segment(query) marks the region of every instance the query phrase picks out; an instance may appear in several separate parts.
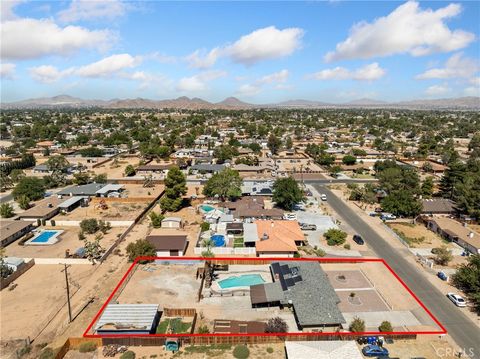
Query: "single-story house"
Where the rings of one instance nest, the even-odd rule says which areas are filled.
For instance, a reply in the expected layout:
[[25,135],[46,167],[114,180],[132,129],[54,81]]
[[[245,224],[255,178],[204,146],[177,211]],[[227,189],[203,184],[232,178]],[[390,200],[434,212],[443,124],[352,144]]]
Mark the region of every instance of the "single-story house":
[[65,213],[70,212],[84,203],[88,203],[88,197],[84,196],[72,196],[74,197],[70,197],[66,200],[58,205],[58,207],[62,213]]
[[307,329],[320,331],[326,329],[334,332],[347,322],[338,308],[340,300],[322,268],[318,262],[307,262],[293,261],[291,262],[271,262],[270,269],[273,282],[251,286],[250,291],[251,303],[253,308],[277,306],[292,308],[297,325],[299,330]]
[[179,229],[183,227],[183,223],[181,218],[179,217],[165,217],[161,222],[161,228],[172,228]]
[[97,192],[107,185],[106,184],[96,183],[90,183],[90,184],[71,186],[64,189],[58,192],[57,191],[57,195],[66,196],[84,196],[95,197],[97,196]]
[[245,219],[272,219],[274,220],[283,218],[284,211],[278,208],[265,208],[265,199],[261,196],[246,196],[248,197],[243,197],[235,201],[221,203],[220,206],[226,208],[233,214],[235,218],[244,220]]
[[48,174],[51,172],[47,165],[45,164],[38,164],[40,165],[36,165],[33,169],[33,173],[37,173]]
[[169,163],[167,164],[150,164],[144,165],[137,167],[136,172],[139,175],[160,174],[167,174],[169,169],[170,169],[176,165],[173,163]]
[[213,333],[218,334],[240,334],[265,333],[266,324],[264,322],[256,321],[242,321],[232,320],[214,319]]
[[326,340],[324,341],[286,341],[285,346],[286,354],[288,359],[303,359],[307,358],[324,359],[362,359],[363,356],[355,341]]
[[36,203],[32,207],[21,213],[15,217],[22,220],[47,220],[57,215],[60,211],[59,205],[66,200],[59,198],[56,196],[50,196]]
[[303,245],[305,241],[305,237],[297,221],[281,220],[258,220],[253,223],[256,225],[258,239],[255,244],[257,255],[261,257],[277,256],[284,257],[293,257],[297,250],[297,245]]
[[443,217],[436,217],[432,218],[428,217],[423,219],[426,221],[427,228],[437,233],[446,239],[456,243],[473,254],[480,254],[480,234],[466,225],[449,218]]
[[432,199],[426,199],[422,200],[422,214],[427,215],[450,215],[455,213],[456,211],[455,203],[449,199],[437,198]]
[[188,234],[182,231],[165,229],[154,229],[145,239],[154,246],[158,257],[179,256],[183,256],[186,250],[188,242]]
[[107,184],[95,192],[96,196],[101,197],[118,197],[120,196],[120,192],[124,189],[124,186],[120,184]]
[[273,183],[272,181],[260,182],[244,181],[241,187],[242,193],[242,195],[253,196],[272,196],[273,194]]
[[108,304],[95,326],[95,330],[97,334],[154,334],[160,318],[159,305],[157,304]]
[[190,167],[191,170],[196,173],[217,173],[221,171],[225,168],[225,164],[206,164],[200,163],[202,164],[196,164]]
[[33,229],[33,222],[24,221],[16,220],[5,220],[1,219],[0,222],[0,247],[2,248],[13,242],[23,236],[29,232]]

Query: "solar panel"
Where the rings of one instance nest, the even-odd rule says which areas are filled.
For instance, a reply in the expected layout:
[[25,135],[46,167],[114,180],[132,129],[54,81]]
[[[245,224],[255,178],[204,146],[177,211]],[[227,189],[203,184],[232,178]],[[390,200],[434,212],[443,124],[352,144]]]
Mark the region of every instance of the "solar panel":
[[294,279],[293,278],[289,278],[285,280],[287,286],[290,287],[295,285]]

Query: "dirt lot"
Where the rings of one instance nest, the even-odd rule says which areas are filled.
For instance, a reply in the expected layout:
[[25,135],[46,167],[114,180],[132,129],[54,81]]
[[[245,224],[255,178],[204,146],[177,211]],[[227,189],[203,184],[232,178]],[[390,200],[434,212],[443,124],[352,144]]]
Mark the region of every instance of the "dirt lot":
[[108,162],[97,167],[92,169],[93,172],[98,175],[98,174],[107,173],[109,178],[120,178],[124,177],[125,168],[129,165],[136,167],[139,165],[140,160],[137,158],[127,157],[129,158],[122,158],[114,159]]
[[107,202],[108,209],[103,210],[93,203],[92,203],[87,207],[79,207],[72,211],[66,214],[60,214],[54,218],[55,220],[62,221],[62,220],[69,221],[80,221],[84,219],[95,218],[107,221],[133,221],[142,211],[147,206],[146,202],[142,203],[114,202]]
[[452,244],[444,240],[439,236],[435,233],[427,229],[424,225],[420,224],[400,223],[388,223],[389,227],[398,231],[403,232],[406,237],[419,239],[424,238],[423,240],[413,241],[410,246],[416,248],[433,248],[440,247],[445,245],[450,248],[453,248]]
[[[6,247],[6,254],[9,256],[24,258],[65,258],[65,253],[67,249],[73,254],[75,250],[83,246],[83,242],[77,238],[81,228],[71,226],[67,227],[59,226],[53,227],[41,227],[42,229],[51,230],[63,230],[64,232],[59,236],[60,240],[56,243],[51,245],[18,245],[18,241],[14,242]],[[109,248],[114,242],[126,229],[126,227],[114,227],[104,235],[100,242],[103,248]],[[87,239],[93,239],[96,235],[86,235]]]
[[[67,310],[64,306],[66,302],[65,275],[61,271],[64,265],[35,265],[15,281],[16,287],[12,290],[6,289],[0,292],[1,304],[2,305],[1,316],[2,340],[18,338],[26,338],[28,335],[32,340],[38,335],[41,328],[60,310],[66,315]],[[77,265],[69,267],[68,271],[70,279],[70,284],[71,295],[74,295],[78,288],[92,274],[94,266],[89,265]]]

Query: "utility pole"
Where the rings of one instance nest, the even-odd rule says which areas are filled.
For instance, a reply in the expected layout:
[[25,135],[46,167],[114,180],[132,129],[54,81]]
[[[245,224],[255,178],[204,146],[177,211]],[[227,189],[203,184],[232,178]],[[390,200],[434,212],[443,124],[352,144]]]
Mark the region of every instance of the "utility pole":
[[72,316],[70,299],[69,282],[68,278],[68,274],[67,270],[70,266],[65,263],[64,265],[64,269],[61,271],[66,273],[65,274],[66,285],[67,297],[68,311],[69,317],[69,323],[72,322]]

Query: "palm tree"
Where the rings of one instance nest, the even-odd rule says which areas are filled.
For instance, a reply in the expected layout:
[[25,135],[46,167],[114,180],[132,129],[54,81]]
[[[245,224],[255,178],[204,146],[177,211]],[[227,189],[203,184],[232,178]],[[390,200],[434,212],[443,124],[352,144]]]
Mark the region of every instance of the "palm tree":
[[212,239],[204,239],[202,242],[202,246],[208,249],[207,250],[207,251],[211,251],[210,250],[214,245],[214,243]]

